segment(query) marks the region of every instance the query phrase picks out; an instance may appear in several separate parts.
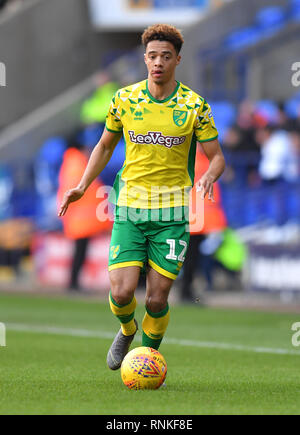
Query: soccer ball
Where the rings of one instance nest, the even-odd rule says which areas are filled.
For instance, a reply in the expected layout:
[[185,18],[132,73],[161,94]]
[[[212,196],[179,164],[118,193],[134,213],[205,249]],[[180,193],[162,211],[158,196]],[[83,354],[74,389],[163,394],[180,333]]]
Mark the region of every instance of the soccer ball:
[[138,347],[129,352],[124,359],[121,366],[121,375],[123,383],[130,389],[138,390],[143,389],[158,389],[163,383],[167,374],[167,365],[165,360],[159,351],[149,347]]

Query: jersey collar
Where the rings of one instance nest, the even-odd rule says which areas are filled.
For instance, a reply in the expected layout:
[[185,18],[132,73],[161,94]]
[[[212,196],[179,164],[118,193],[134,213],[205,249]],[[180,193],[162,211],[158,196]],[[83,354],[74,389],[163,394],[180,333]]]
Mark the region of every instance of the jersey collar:
[[166,98],[162,100],[158,100],[153,97],[150,92],[148,88],[148,78],[146,81],[146,90],[147,94],[152,101],[158,103],[164,103],[168,101],[173,98],[176,94],[180,86],[180,82],[178,81],[177,80],[177,85],[175,89],[171,95]]

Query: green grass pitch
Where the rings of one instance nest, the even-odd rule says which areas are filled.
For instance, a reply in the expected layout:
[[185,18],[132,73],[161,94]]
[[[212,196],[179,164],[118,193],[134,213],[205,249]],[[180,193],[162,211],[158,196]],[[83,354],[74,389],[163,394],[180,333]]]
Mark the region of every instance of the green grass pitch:
[[[130,391],[122,384],[119,371],[113,372],[106,367],[106,354],[114,335],[119,327],[117,320],[113,317],[107,303],[90,300],[0,294],[0,321],[7,325],[7,347],[0,347],[0,414],[135,414],[163,415],[178,414],[300,414],[300,349],[292,346],[292,324],[300,320],[300,315],[202,308],[195,306],[171,306],[171,319],[166,338],[160,349],[168,363],[167,387],[154,391]],[[141,325],[144,307],[140,304],[137,310],[137,319]],[[135,345],[139,346],[141,335],[139,331]]]

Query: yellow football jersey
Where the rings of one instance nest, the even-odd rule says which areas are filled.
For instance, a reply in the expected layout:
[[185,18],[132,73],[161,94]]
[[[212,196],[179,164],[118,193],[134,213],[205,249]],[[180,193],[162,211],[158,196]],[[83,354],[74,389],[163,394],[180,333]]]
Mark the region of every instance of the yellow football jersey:
[[210,106],[203,98],[178,81],[175,91],[165,100],[156,100],[150,93],[148,87],[148,79],[119,90],[113,98],[106,120],[106,126],[107,130],[117,133],[123,132],[126,144],[125,163],[118,173],[110,197],[116,205],[139,208],[161,208],[188,205],[188,194],[194,182],[194,172],[196,148],[196,141],[204,142],[216,139],[218,135],[214,122]]

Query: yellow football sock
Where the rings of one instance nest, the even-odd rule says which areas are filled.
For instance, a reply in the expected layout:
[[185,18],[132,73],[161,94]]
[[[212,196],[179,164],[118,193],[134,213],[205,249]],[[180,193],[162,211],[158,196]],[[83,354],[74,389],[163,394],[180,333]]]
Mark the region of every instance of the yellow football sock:
[[109,297],[110,307],[112,312],[120,321],[123,334],[127,336],[134,334],[136,331],[136,325],[134,321],[134,316],[137,303],[134,295],[133,299],[128,304],[122,305],[118,304],[113,298],[110,291]]
[[158,349],[160,345],[167,328],[169,321],[170,316],[169,307],[168,303],[165,309],[158,313],[152,313],[146,306],[146,313],[143,320],[142,327],[143,331],[142,340],[142,346],[151,347],[155,349]]

